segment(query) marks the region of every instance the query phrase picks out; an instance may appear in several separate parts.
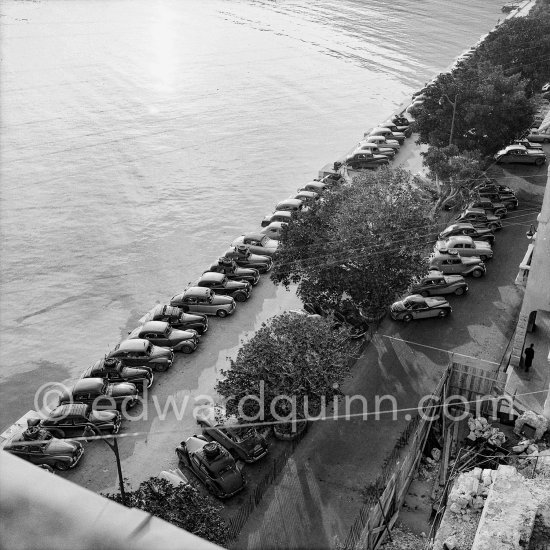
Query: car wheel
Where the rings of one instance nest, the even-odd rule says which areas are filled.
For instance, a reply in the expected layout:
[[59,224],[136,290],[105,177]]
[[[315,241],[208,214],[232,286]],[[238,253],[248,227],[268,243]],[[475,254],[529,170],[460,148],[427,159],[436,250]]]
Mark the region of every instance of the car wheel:
[[427,291],[424,291],[420,292],[420,294],[421,296],[426,297],[428,296],[428,292]]
[[55,469],[62,471],[66,471],[69,470],[69,464],[65,462],[58,462],[54,464]]
[[196,349],[190,346],[186,345],[181,348],[181,352],[185,354],[189,354],[191,353]]
[[498,226],[495,224],[488,224],[488,228],[492,231],[493,231],[497,230]]
[[454,293],[455,295],[459,296],[464,294],[464,288],[460,287],[461,288],[457,288]]
[[438,313],[438,317],[440,318],[444,318],[448,316],[449,312],[448,310],[442,310]]
[[542,166],[545,162],[546,161],[542,158],[537,158],[535,161],[535,165],[538,166]]
[[223,318],[227,316],[227,311],[222,309],[218,310],[217,309],[216,315],[221,318]]
[[247,300],[247,296],[243,293],[238,293],[234,295],[234,299],[238,302],[244,302]]
[[155,366],[155,370],[158,372],[164,372],[168,369],[168,365],[166,364],[159,364]]
[[407,323],[411,321],[413,318],[414,317],[410,314],[406,314],[403,318],[403,321]]
[[472,271],[472,276],[476,278],[480,278],[483,274],[483,271],[480,269],[476,269]]

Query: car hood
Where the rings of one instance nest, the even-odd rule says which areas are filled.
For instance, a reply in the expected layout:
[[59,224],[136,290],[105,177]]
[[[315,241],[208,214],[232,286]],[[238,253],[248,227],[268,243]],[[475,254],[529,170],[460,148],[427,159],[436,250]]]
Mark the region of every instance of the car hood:
[[476,256],[472,256],[470,257],[461,257],[462,263],[462,264],[466,265],[483,264],[482,260],[478,257]]
[[116,383],[108,385],[108,395],[115,397],[122,397],[136,394],[137,392],[136,386],[134,384],[127,382],[122,382],[120,383]]
[[482,249],[486,249],[491,250],[491,246],[488,242],[484,241],[480,241],[474,240],[474,245],[475,243],[476,248]]
[[251,254],[250,256],[246,258],[247,261],[257,263],[264,263],[268,264],[271,262],[271,258],[265,255]]
[[150,355],[150,359],[161,359],[163,358],[167,359],[171,359],[172,355],[171,351],[166,349],[159,346],[154,346],[152,350]]
[[246,268],[238,267],[234,270],[233,275],[236,276],[248,276],[255,277],[260,274],[259,273],[256,269],[250,268]]
[[225,283],[225,288],[227,288],[227,290],[231,291],[239,289],[246,289],[249,287],[249,283],[245,282],[235,281],[230,280]]
[[72,454],[82,447],[82,446],[79,442],[70,440],[60,440],[54,437],[50,442],[47,448],[47,455],[61,455]]
[[186,313],[182,313],[180,317],[180,320],[185,323],[193,323],[195,322],[204,324],[205,322],[206,324],[206,315],[194,314]]
[[447,300],[445,298],[437,296],[433,296],[435,297],[429,297],[425,298],[426,302],[426,304],[430,307],[432,307],[444,305],[448,304]]
[[464,282],[465,284],[465,278],[461,275],[456,275],[453,274],[449,275],[444,275],[444,280],[445,278],[446,283],[450,284],[453,283]]

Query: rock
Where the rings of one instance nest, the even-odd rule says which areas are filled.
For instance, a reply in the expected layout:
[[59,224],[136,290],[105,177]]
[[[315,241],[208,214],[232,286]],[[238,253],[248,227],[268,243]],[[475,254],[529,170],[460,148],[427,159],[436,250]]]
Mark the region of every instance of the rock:
[[475,467],[473,471],[473,475],[474,479],[479,480],[483,479],[482,478],[482,468],[476,467]]
[[436,448],[433,448],[431,452],[431,453],[433,460],[438,461],[440,460],[441,456],[441,450]]
[[461,510],[460,506],[456,503],[452,503],[450,507],[449,506],[450,511],[456,514],[460,514]]
[[532,444],[527,447],[526,452],[528,454],[538,453],[538,448],[536,445]]
[[457,539],[455,535],[453,535],[447,538],[446,538],[443,544],[443,548],[446,550],[458,550],[458,543]]
[[482,473],[482,482],[485,487],[489,487],[492,483],[491,470],[487,469],[484,469]]
[[512,447],[512,452],[517,453],[521,453],[527,448],[529,444],[528,442],[523,442],[525,443],[520,443],[517,445]]

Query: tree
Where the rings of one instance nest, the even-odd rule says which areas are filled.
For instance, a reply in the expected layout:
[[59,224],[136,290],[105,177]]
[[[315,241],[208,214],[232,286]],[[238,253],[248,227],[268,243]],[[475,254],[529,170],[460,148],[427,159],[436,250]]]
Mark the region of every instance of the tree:
[[427,268],[427,245],[434,228],[430,215],[432,201],[418,186],[412,185],[412,175],[402,169],[382,168],[374,172],[366,172],[350,184],[324,194],[324,199],[289,225],[283,233],[276,262],[271,276],[273,281],[287,286],[292,283],[298,284],[297,293],[304,302],[316,302],[326,307],[335,308],[347,297],[370,314],[375,315],[386,308],[399,294],[405,291],[414,277],[424,273]]
[[418,110],[415,122],[416,129],[419,134],[419,141],[437,147],[448,146],[451,130],[453,126],[452,143],[457,145],[460,151],[471,151],[478,150],[484,155],[491,155],[524,132],[534,112],[534,102],[528,98],[526,90],[527,82],[518,74],[507,76],[501,66],[494,66],[489,63],[474,63],[453,72],[440,75],[435,82],[426,89],[424,103]]
[[[221,372],[225,378],[217,382],[216,391],[227,399],[226,406],[227,412],[249,420],[263,421],[291,419],[299,418],[309,414],[316,414],[321,406],[323,397],[327,400],[339,393],[338,386],[343,380],[349,369],[348,363],[351,353],[345,329],[336,329],[331,318],[309,316],[296,313],[285,313],[269,319],[239,350],[236,359],[230,359],[230,370]],[[288,399],[281,399],[283,395],[295,400],[295,406]],[[258,399],[249,399],[254,395]]]
[[[221,506],[214,504],[210,498],[202,496],[196,488],[191,485],[183,484],[175,486],[163,479],[153,477],[139,485],[137,490],[126,493],[127,506],[131,508],[138,508],[161,519],[202,538],[221,545],[227,543],[229,532],[228,527],[220,515]],[[107,494],[106,497],[122,505],[120,494]]]
[[538,2],[527,16],[514,18],[506,20],[487,36],[479,49],[479,59],[492,64],[502,66],[506,75],[518,75],[527,82],[526,88],[529,95],[539,92],[542,85],[548,80],[550,73],[550,5],[546,2]]
[[474,185],[485,179],[481,161],[479,153],[466,151],[461,155],[456,144],[441,148],[430,146],[427,152],[423,152],[423,164],[429,169],[428,176],[435,180],[438,192],[438,199],[433,208],[434,213],[441,208],[454,202],[458,199],[465,199],[469,197],[469,193]]

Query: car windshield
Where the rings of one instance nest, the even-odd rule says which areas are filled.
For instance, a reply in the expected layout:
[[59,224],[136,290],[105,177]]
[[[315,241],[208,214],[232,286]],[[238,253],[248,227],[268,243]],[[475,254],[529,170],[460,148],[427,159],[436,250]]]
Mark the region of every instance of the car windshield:
[[261,241],[261,245],[263,246],[267,246],[268,245],[270,240],[269,237],[265,236],[264,236]]

